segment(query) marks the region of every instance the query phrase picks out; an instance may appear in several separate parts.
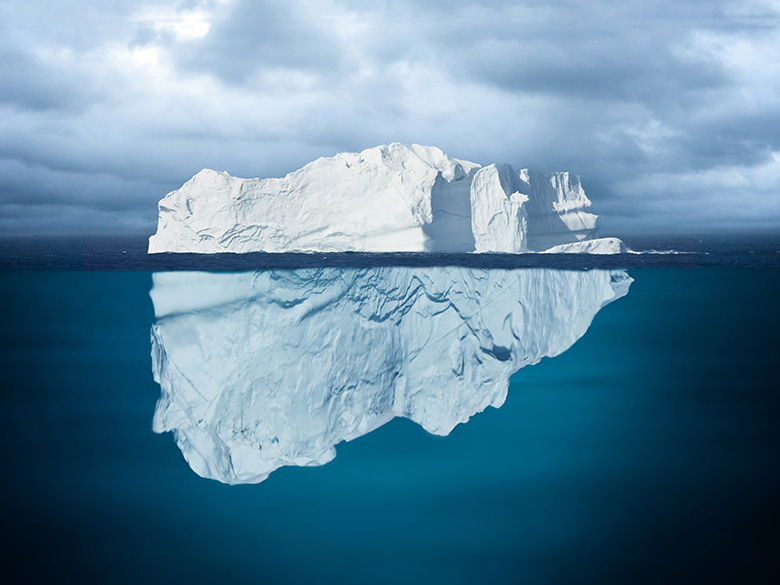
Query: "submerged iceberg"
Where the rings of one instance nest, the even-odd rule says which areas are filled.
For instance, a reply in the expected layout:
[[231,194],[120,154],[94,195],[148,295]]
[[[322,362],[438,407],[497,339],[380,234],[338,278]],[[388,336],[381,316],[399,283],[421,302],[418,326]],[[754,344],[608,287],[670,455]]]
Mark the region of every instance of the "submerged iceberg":
[[156,432],[172,431],[185,458],[197,474],[228,483],[258,483],[280,466],[322,465],[334,457],[336,444],[354,439],[399,416],[411,419],[432,433],[443,435],[489,406],[500,407],[505,400],[510,375],[521,368],[564,351],[585,333],[599,309],[627,293],[631,280],[625,271],[497,270],[456,267],[410,268],[387,267],[367,269],[326,268],[235,273],[155,273],[151,292],[156,318],[152,328],[153,372],[162,389],[152,425]]
[[598,239],[597,216],[590,212],[591,203],[577,178],[565,172],[544,174],[493,164],[486,166],[449,157],[437,148],[395,143],[354,153],[344,153],[314,161],[282,178],[244,179],[205,169],[160,201],[157,232],[150,238],[148,252],[290,252],[294,251],[431,252],[495,252],[514,253],[545,250],[553,246]]

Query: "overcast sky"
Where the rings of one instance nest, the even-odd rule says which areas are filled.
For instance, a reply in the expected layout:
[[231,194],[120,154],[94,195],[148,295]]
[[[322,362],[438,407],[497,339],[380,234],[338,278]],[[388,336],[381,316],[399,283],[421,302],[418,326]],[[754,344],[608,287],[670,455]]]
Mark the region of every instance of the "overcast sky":
[[316,158],[397,141],[438,146],[452,156],[481,163],[502,162],[543,171],[568,170],[580,175],[606,233],[780,228],[780,0],[533,0],[524,2],[404,0],[219,0],[168,2],[129,0],[3,0],[0,4],[0,233],[154,232],[157,201],[205,166],[243,177],[281,176]]

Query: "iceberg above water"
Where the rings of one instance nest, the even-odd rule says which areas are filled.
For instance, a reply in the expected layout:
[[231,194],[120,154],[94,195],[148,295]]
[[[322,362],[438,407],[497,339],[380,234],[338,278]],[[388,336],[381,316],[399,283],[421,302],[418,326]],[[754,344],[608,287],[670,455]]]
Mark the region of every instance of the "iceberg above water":
[[590,212],[591,205],[577,177],[565,172],[543,174],[496,164],[487,166],[449,157],[438,148],[395,143],[354,153],[342,153],[329,158],[321,158],[282,178],[244,179],[206,168],[159,202],[158,231],[149,239],[149,253],[172,252],[218,253],[223,252],[491,252],[514,253],[542,251],[552,247],[598,239],[598,217]]
[[620,239],[611,237],[589,240],[585,240],[573,243],[557,245],[544,251],[543,253],[556,253],[560,254],[565,253],[604,254],[623,254],[628,253],[626,246]]
[[334,458],[336,444],[357,438],[399,416],[411,419],[433,434],[444,435],[488,406],[501,407],[507,395],[509,376],[521,368],[565,351],[585,333],[599,309],[627,293],[632,279],[622,270],[563,271],[539,269],[495,270],[448,267],[410,268],[389,267],[366,269],[327,268],[236,273],[154,273],[151,293],[156,317],[152,329],[153,375],[162,388],[153,423],[155,432],[172,431],[185,458],[196,474],[228,483],[259,483],[278,467],[321,465]]

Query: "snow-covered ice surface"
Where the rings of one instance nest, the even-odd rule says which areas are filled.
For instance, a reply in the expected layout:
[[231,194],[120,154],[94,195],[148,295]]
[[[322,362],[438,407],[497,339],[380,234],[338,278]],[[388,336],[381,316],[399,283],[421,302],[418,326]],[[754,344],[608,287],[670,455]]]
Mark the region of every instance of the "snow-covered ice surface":
[[627,293],[632,279],[622,270],[565,271],[540,269],[496,270],[449,267],[410,268],[388,267],[368,269],[329,268],[235,273],[177,272],[154,273],[151,293],[156,320],[152,328],[153,373],[162,388],[152,427],[158,432],[171,431],[194,472],[227,483],[258,483],[282,465],[321,465],[335,457],[335,444],[362,436],[395,417],[408,417],[432,433],[444,435],[488,406],[501,407],[506,397],[510,374],[545,357],[559,355],[585,333],[599,309]]
[[513,253],[544,250],[553,246],[598,238],[597,216],[589,212],[591,204],[577,177],[564,173],[540,174],[524,169],[518,172],[508,165],[481,165],[449,157],[438,148],[395,143],[354,153],[342,153],[329,158],[320,158],[282,178],[244,179],[206,169],[159,201],[158,231],[150,238],[148,252],[312,252],[362,251],[367,252],[498,252]]
[[607,238],[599,238],[555,246],[546,250],[541,253],[574,253],[597,254],[621,254],[629,252],[625,245],[620,239],[612,237]]

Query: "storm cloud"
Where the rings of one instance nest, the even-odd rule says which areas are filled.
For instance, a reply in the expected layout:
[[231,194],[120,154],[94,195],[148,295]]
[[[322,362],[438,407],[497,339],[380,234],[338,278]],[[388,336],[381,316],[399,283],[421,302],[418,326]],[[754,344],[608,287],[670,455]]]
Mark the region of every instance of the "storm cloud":
[[388,0],[368,4],[354,0],[218,0],[170,2],[6,0],[0,7],[0,229],[3,233],[152,232],[156,218],[156,201],[205,166],[240,176],[280,176],[315,158],[396,141],[437,145],[450,155],[483,163],[502,162],[543,171],[568,170],[579,174],[608,232],[699,232],[723,229],[780,229],[780,8],[778,0],[728,1],[548,1],[508,2]]

